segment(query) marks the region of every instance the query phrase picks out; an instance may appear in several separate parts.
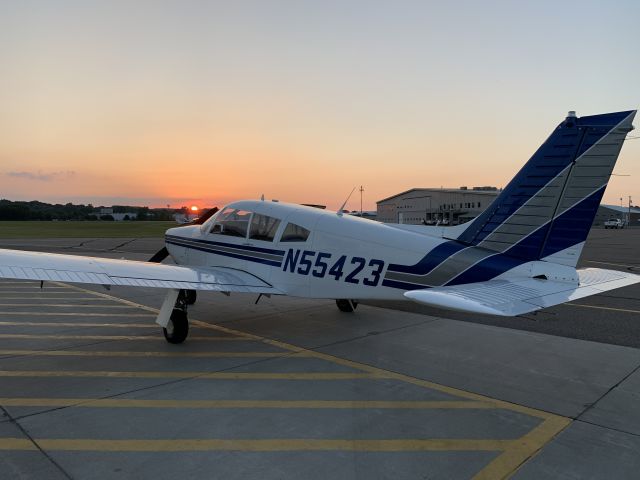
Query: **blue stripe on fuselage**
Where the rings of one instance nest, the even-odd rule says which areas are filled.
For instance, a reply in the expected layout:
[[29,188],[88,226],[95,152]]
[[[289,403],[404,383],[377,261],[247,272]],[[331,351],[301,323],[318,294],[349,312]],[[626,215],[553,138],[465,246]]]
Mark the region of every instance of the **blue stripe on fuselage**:
[[387,271],[389,272],[404,273],[423,275],[428,273],[454,254],[468,246],[456,241],[447,241],[437,246],[432,250],[417,263],[413,265],[409,265],[389,264]]
[[384,279],[382,282],[382,286],[387,287],[404,290],[417,290],[431,288],[431,287],[423,285],[419,285],[395,280]]
[[286,251],[280,250],[272,249],[243,245],[199,239],[193,238],[189,238],[172,235],[167,235],[164,237],[168,240],[179,241],[186,241],[200,243],[208,245],[215,245],[230,248],[234,248],[242,250],[246,250],[250,252],[254,252],[265,253],[276,255],[284,255]]
[[[217,249],[213,246],[208,246],[204,244],[200,246],[195,245],[181,241],[169,239],[166,239],[166,243],[175,245],[187,248],[206,252],[228,257],[240,259],[273,266],[280,267],[283,261],[276,261],[250,256],[250,252],[247,252],[247,255],[228,252]],[[220,244],[223,245],[227,245],[231,248],[235,248],[235,246],[231,244]]]

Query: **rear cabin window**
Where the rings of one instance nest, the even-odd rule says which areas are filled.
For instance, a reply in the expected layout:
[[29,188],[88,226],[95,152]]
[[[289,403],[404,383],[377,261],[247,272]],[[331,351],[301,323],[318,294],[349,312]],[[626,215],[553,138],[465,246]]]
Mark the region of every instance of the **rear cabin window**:
[[239,209],[227,208],[217,217],[210,233],[238,237],[246,237],[249,225],[249,221],[251,216],[251,212]]
[[258,214],[254,214],[251,223],[249,234],[249,239],[273,242],[277,230],[280,224],[280,220],[272,217]]
[[310,231],[298,225],[292,223],[288,223],[285,228],[280,241],[283,242],[305,242],[310,234]]

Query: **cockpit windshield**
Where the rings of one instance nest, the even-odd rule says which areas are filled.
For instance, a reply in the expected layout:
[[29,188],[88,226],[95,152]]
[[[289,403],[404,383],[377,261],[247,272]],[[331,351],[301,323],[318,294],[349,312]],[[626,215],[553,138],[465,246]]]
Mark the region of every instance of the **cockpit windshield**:
[[231,206],[228,206],[219,211],[202,226],[202,231],[215,235],[222,235],[246,238],[259,241],[274,242],[279,231],[283,232],[278,235],[278,242],[306,242],[310,234],[309,230],[299,225],[290,222],[281,227],[283,221],[278,218]]
[[217,215],[214,223],[209,233],[239,237],[246,237],[249,225],[251,214],[251,212],[245,210],[227,207],[221,213]]

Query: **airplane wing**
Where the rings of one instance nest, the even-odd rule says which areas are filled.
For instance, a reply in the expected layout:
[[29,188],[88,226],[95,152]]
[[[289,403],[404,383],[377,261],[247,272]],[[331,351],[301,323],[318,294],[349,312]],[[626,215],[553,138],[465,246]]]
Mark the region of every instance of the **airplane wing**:
[[558,281],[530,278],[508,279],[498,279],[475,283],[408,291],[403,295],[416,302],[436,307],[473,313],[507,316],[515,316],[629,285],[640,282],[640,275],[610,270],[590,268],[578,270],[579,284]]
[[194,267],[170,265],[137,261],[110,259],[93,257],[0,249],[0,278],[66,282],[105,285],[118,285],[161,288],[274,294],[282,293],[266,282],[248,272],[224,267]]

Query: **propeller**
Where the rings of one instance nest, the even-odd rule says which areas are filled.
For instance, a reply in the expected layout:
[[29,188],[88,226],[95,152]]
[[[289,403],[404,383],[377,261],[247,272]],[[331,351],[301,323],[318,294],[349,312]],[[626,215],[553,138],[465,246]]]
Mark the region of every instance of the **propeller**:
[[[217,212],[219,210],[217,207],[213,207],[213,208],[205,212],[200,216],[196,219],[186,225],[201,225]],[[166,247],[163,247],[150,258],[147,262],[156,263],[160,263],[170,255]]]
[[196,219],[189,223],[188,225],[200,225],[204,223],[219,210],[218,207],[213,207],[213,208],[205,212]]
[[169,254],[168,250],[167,250],[166,246],[165,246],[153,255],[148,261],[148,262],[155,263],[161,263]]

